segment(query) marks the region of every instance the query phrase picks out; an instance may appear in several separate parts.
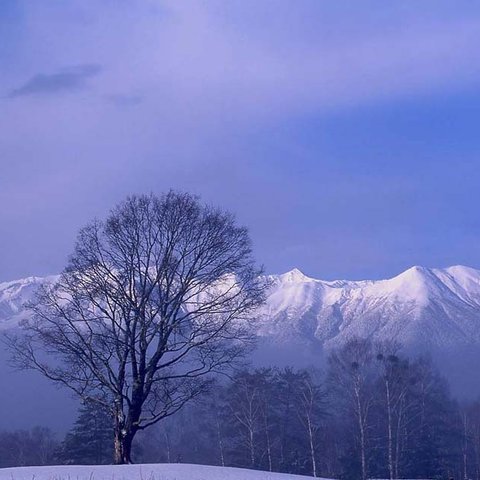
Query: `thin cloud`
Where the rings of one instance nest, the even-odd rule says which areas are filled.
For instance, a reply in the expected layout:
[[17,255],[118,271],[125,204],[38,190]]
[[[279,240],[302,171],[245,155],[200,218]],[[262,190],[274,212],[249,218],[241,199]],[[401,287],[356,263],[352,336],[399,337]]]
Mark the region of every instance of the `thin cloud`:
[[24,84],[10,92],[9,98],[16,98],[25,96],[40,95],[49,95],[80,90],[85,88],[89,79],[99,74],[102,70],[100,66],[95,64],[85,64],[63,69],[55,73],[49,74],[38,74],[34,76]]

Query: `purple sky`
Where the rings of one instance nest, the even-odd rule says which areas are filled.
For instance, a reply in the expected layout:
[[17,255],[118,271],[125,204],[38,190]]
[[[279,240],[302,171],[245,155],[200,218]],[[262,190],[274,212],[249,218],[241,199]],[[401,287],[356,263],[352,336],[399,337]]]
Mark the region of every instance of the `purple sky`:
[[173,188],[199,193],[205,201],[236,211],[240,222],[250,227],[258,259],[269,272],[281,272],[296,267],[313,276],[324,278],[374,278],[390,276],[412,265],[441,266],[464,264],[480,268],[480,4],[464,0],[386,1],[296,0],[208,0],[204,1],[110,0],[95,2],[80,0],[42,2],[1,0],[0,11],[0,281],[61,271],[79,228],[94,217],[103,217],[110,207],[130,193],[160,192]]

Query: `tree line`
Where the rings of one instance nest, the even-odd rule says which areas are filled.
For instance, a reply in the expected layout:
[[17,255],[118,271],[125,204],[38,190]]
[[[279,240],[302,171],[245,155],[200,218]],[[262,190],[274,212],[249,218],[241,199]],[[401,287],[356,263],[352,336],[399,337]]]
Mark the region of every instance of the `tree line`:
[[[409,358],[393,343],[375,343],[362,339],[354,339],[330,354],[327,368],[322,372],[313,369],[269,368],[239,370],[227,381],[218,380],[200,400],[191,403],[176,415],[166,418],[156,427],[141,433],[133,451],[133,459],[138,462],[180,462],[242,467],[272,471],[332,478],[351,479],[385,478],[480,479],[480,400],[461,405],[451,395],[446,381],[427,357]],[[76,423],[60,443],[48,429],[38,427],[30,431],[0,432],[0,466],[51,464],[111,464],[113,453],[112,437],[114,428],[110,413],[93,402],[81,406]]]
[[177,418],[171,418],[158,430],[155,442],[143,441],[141,445],[151,445],[141,453],[149,461],[181,461],[217,464],[323,477],[349,479],[388,478],[480,479],[480,402],[461,404],[452,397],[448,384],[428,357],[411,358],[401,353],[399,346],[389,342],[377,343],[357,338],[331,353],[325,371],[270,368],[240,371],[227,383],[218,384],[206,400],[191,406]]

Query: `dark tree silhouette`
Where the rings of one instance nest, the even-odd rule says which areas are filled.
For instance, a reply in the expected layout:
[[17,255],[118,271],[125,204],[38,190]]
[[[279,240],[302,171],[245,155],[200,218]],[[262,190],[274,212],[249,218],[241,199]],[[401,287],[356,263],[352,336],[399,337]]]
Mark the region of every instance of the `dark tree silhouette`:
[[108,409],[114,421],[114,463],[130,463],[132,442],[136,433],[171,415],[207,389],[212,380],[212,374],[228,367],[243,355],[251,340],[248,317],[264,300],[265,287],[252,258],[251,244],[247,230],[237,226],[233,216],[221,210],[204,205],[191,195],[171,192],[163,196],[132,196],[112,210],[106,221],[94,221],[80,231],[74,251],[60,279],[53,285],[42,287],[31,307],[34,315],[23,324],[23,334],[9,337],[15,364],[20,367],[37,370],[50,379],[71,389],[86,402],[94,402]]

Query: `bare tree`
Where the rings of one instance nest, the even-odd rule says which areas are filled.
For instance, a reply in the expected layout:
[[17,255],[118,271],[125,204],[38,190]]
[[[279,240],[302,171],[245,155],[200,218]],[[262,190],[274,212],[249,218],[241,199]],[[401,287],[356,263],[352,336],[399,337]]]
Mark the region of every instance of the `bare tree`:
[[318,377],[318,372],[310,372],[301,372],[296,392],[296,408],[298,417],[305,430],[307,435],[311,465],[312,465],[312,477],[318,477],[317,454],[317,437],[321,426],[320,421],[326,412],[326,394],[315,377]]
[[379,363],[379,382],[383,391],[383,405],[385,409],[386,425],[387,461],[388,465],[389,477],[392,480],[398,478],[398,468],[400,452],[400,444],[401,428],[403,425],[403,416],[405,408],[405,401],[408,391],[408,362],[397,355],[402,346],[395,342],[385,341],[375,343],[376,353],[376,358]]
[[267,458],[268,468],[271,473],[273,470],[273,449],[275,441],[274,434],[274,425],[275,421],[274,417],[275,411],[272,400],[274,387],[274,371],[270,368],[264,368],[256,372],[260,386],[260,410],[261,420],[265,441],[265,453]]
[[245,449],[248,459],[248,463],[251,468],[255,468],[257,461],[257,453],[259,446],[258,438],[262,428],[261,422],[262,418],[262,408],[261,387],[258,383],[256,375],[246,371],[236,374],[235,380],[228,392],[229,400],[227,407],[229,414],[234,424],[238,429],[239,439],[239,445]]
[[370,412],[374,403],[374,396],[373,381],[375,377],[373,374],[374,370],[373,359],[374,359],[373,344],[368,340],[360,338],[353,338],[342,347],[331,354],[329,358],[329,376],[330,384],[348,412],[352,414],[355,419],[358,437],[360,461],[362,480],[366,480],[368,476],[368,452],[370,417]]
[[250,238],[246,229],[237,226],[231,214],[202,204],[192,195],[171,192],[163,196],[132,196],[112,210],[106,221],[94,221],[80,231],[73,254],[57,283],[42,288],[31,306],[34,315],[23,324],[23,334],[9,337],[16,366],[37,370],[50,379],[72,390],[85,401],[93,401],[108,408],[114,420],[114,463],[130,463],[132,442],[136,433],[173,414],[189,401],[207,389],[214,373],[226,368],[242,356],[251,339],[246,320],[264,300],[265,285],[262,281],[252,259]]
[[460,411],[462,426],[462,448],[461,446],[462,454],[462,466],[463,480],[468,480],[468,455],[469,437],[468,418],[467,413],[464,409]]

